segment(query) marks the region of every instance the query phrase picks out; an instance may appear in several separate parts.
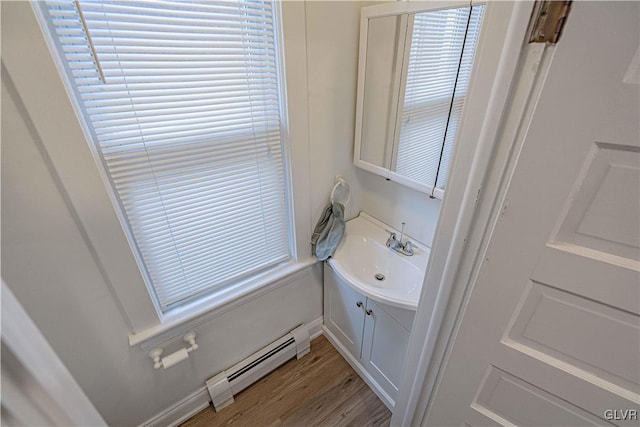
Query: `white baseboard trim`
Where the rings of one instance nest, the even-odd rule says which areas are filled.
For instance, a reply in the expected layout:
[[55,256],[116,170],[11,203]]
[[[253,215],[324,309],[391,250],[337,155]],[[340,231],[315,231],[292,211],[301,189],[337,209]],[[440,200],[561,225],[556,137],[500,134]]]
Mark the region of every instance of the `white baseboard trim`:
[[393,412],[395,402],[380,386],[375,380],[360,363],[340,342],[331,332],[330,330],[323,326],[323,333],[328,340],[367,384],[387,407]]
[[312,340],[323,334],[323,316],[320,316],[320,317],[314,320],[307,324],[307,327],[309,332],[310,340]]
[[[139,427],[166,427],[164,426],[174,427],[187,420],[204,409],[210,406],[210,396],[205,384],[202,387],[173,405],[148,420],[139,425]],[[306,324],[309,334],[311,340],[323,334],[323,318],[322,316]]]

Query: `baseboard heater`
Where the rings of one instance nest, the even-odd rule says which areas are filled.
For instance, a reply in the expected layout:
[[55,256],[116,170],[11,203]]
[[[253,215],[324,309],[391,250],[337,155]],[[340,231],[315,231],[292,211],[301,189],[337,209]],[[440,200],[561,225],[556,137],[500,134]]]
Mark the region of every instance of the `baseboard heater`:
[[287,334],[228,369],[207,380],[206,384],[215,410],[218,411],[234,402],[233,396],[295,356],[299,359],[310,352],[310,341],[308,329],[304,323]]

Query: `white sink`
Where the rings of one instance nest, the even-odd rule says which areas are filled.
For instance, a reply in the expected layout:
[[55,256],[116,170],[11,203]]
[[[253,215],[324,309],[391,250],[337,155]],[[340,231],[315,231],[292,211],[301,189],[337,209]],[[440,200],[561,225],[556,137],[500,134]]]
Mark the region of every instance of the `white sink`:
[[328,261],[333,270],[350,285],[359,292],[379,302],[401,308],[416,310],[428,261],[429,249],[419,244],[414,244],[414,256],[407,256],[399,254],[384,246],[389,235],[386,230],[395,231],[398,237],[400,233],[364,213],[360,213],[358,217],[347,222],[344,237],[332,258]]

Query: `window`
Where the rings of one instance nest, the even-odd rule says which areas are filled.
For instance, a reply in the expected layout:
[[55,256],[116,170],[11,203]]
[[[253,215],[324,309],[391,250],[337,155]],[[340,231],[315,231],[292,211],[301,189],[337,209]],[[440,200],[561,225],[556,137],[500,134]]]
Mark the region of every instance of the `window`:
[[83,0],[47,0],[42,7],[79,105],[117,201],[140,266],[162,311],[231,285],[292,259],[291,214],[284,141],[284,110],[279,65],[277,15],[269,1],[239,0],[195,2],[179,1],[112,2]]
[[484,6],[474,6],[417,13],[414,18],[408,65],[406,72],[404,97],[399,115],[401,126],[395,170],[400,174],[436,189],[444,189],[469,82]]

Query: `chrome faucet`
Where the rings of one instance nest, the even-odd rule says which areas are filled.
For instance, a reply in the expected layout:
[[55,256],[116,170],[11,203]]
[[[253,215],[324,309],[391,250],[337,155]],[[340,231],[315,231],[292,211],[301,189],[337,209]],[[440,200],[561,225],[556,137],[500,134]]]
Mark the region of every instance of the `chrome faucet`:
[[404,230],[405,222],[403,222],[402,225],[401,234],[399,239],[397,239],[396,233],[388,230],[387,231],[390,235],[385,245],[395,252],[399,253],[406,256],[410,256],[414,255],[413,244],[409,239],[403,243]]

